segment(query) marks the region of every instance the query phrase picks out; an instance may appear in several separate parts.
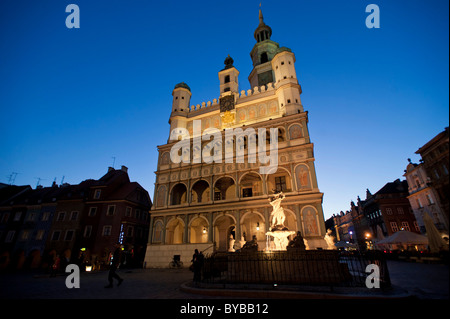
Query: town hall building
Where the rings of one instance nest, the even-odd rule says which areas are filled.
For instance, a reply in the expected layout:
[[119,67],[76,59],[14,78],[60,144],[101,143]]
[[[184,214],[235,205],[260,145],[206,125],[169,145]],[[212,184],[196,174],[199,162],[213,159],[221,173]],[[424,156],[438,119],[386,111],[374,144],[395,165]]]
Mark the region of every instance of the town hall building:
[[[308,132],[308,112],[304,110],[300,96],[302,92],[294,65],[296,56],[289,48],[280,46],[271,39],[272,29],[265,23],[260,9],[259,14],[259,24],[254,33],[256,43],[250,53],[253,69],[248,77],[252,89],[239,91],[239,72],[233,65],[233,60],[229,55],[225,60],[225,67],[218,72],[220,93],[219,98],[196,105],[190,105],[191,88],[183,82],[176,85],[173,91],[172,111],[169,119],[170,132],[167,144],[158,146],[159,157],[156,175],[154,202],[151,213],[150,231],[145,260],[146,267],[167,267],[174,255],[180,255],[185,265],[189,263],[195,249],[209,253],[216,251],[236,251],[256,236],[259,251],[273,249],[266,235],[270,227],[271,214],[270,196],[277,192],[283,192],[285,197],[282,203],[286,217],[284,224],[290,230],[302,233],[307,249],[327,248],[324,238],[326,233],[322,207],[323,193],[319,191],[314,162],[314,147]],[[250,146],[255,144],[257,148],[265,144],[267,154],[276,155],[275,166],[265,171],[260,167],[268,167]],[[221,136],[212,149],[209,137],[205,140],[205,132],[211,131]],[[249,134],[235,135],[231,140],[226,138],[227,131],[240,129]],[[204,155],[221,155],[222,161],[205,161]],[[267,133],[265,139],[261,138],[261,129]],[[177,147],[181,142],[186,148]],[[232,154],[231,158],[226,159],[227,154]]]

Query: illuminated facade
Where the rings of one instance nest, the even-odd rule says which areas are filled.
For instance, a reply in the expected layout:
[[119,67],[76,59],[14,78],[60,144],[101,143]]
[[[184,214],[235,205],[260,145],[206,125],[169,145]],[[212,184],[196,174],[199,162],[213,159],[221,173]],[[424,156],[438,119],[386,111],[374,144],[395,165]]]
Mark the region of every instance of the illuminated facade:
[[[218,72],[220,87],[220,98],[190,106],[191,89],[183,82],[176,85],[173,91],[172,113],[169,120],[171,133],[167,144],[158,146],[159,158],[156,176],[154,199],[151,216],[150,232],[145,261],[147,267],[166,267],[174,255],[180,255],[185,264],[191,260],[194,249],[207,250],[204,252],[237,250],[255,235],[260,250],[266,249],[266,233],[269,229],[271,207],[267,198],[275,191],[282,191],[286,195],[283,206],[286,217],[285,225],[292,231],[301,232],[309,249],[326,248],[322,202],[323,194],[319,191],[314,164],[314,153],[307,126],[308,114],[304,109],[300,98],[301,90],[294,65],[295,57],[291,50],[271,40],[272,29],[264,23],[261,11],[259,11],[259,24],[254,34],[256,42],[250,54],[253,62],[253,69],[248,78],[252,89],[239,91],[239,72],[233,65],[233,59],[228,56],[225,60],[225,67]],[[261,173],[260,168],[265,166],[259,156],[254,164],[249,158],[255,155],[249,146],[266,144],[268,155],[271,144],[269,130],[277,133],[277,166],[267,174]],[[233,150],[232,162],[224,160],[209,163],[204,160],[204,155],[229,154],[227,147]],[[228,129],[245,129],[248,134],[227,140],[225,135]],[[212,129],[222,137],[212,143],[199,136]],[[184,140],[190,148],[173,152],[180,140]],[[261,128],[268,132],[264,141],[258,133]],[[242,162],[238,156],[240,147],[244,153]],[[173,161],[177,155],[181,162]]]

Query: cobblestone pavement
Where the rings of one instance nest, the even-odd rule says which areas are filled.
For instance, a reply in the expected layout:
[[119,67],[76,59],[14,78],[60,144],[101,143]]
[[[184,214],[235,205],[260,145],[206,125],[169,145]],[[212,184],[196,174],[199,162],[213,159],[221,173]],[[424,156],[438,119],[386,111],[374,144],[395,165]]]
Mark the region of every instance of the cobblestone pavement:
[[449,299],[449,265],[439,264],[429,264],[399,261],[392,261],[388,260],[388,268],[390,275],[392,285],[395,285],[404,289],[418,298],[425,299]]
[[[65,284],[66,276],[62,274],[51,278],[41,272],[28,272],[6,273],[0,274],[0,299],[135,299],[191,299],[220,298],[187,293],[180,290],[181,284],[192,280],[193,273],[186,269],[138,269],[128,270],[122,269],[117,272],[125,280],[121,286],[108,289],[103,287],[108,284],[107,279],[108,271],[88,273],[82,273],[80,279],[80,288],[68,289]],[[449,266],[440,264],[421,264],[399,261],[388,261],[388,267],[393,285],[405,289],[420,299],[449,299]]]
[[74,299],[178,299],[205,298],[201,296],[183,293],[179,288],[182,283],[191,280],[193,276],[189,270],[185,269],[138,269],[126,270],[125,269],[116,271],[124,280],[120,287],[116,287],[117,281],[114,279],[114,287],[108,289],[104,287],[108,284],[108,271],[104,271],[88,273],[81,273],[80,280],[80,288],[76,288],[68,289],[65,284],[66,276],[62,274],[55,277],[50,277],[41,273],[26,273],[4,274],[0,275],[0,298],[27,299],[45,299],[49,298]]

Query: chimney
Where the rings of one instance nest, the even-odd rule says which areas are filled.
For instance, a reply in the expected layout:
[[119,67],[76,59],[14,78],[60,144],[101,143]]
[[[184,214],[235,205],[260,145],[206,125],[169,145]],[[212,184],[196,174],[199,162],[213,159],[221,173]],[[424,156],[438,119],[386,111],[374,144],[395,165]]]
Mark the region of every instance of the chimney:
[[108,167],[108,173],[115,170],[114,169],[113,167]]
[[128,169],[126,166],[122,165],[121,168],[121,170],[126,173],[127,173]]

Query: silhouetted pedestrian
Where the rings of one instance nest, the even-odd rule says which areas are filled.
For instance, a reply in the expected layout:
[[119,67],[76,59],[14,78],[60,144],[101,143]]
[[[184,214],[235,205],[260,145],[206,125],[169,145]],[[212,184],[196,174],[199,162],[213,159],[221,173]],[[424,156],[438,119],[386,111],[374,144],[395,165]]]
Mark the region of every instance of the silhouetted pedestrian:
[[118,286],[120,286],[123,281],[123,280],[120,276],[115,273],[117,269],[120,264],[121,252],[121,245],[122,244],[118,243],[115,246],[115,250],[112,257],[110,268],[108,276],[109,285],[105,286],[105,288],[112,288],[113,286],[113,278],[117,279],[118,281],[117,287]]
[[54,259],[53,260],[53,264],[52,264],[50,277],[55,277],[58,271],[59,271],[60,265],[60,259],[59,255],[55,255]]
[[201,251],[200,253],[196,248],[195,250],[192,261],[193,262],[194,274],[194,279],[193,277],[194,282],[197,282],[201,280],[201,271],[203,264],[204,257]]

